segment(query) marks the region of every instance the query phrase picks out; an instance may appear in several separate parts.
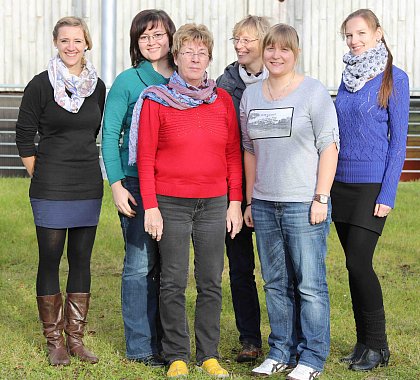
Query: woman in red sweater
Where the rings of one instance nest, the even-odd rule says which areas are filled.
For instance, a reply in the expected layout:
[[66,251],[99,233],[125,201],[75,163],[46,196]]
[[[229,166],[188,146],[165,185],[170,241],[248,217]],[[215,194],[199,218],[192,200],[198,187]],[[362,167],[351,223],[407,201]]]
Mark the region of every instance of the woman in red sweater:
[[174,377],[188,374],[187,364],[190,358],[190,340],[188,332],[185,299],[188,276],[190,243],[191,235],[194,248],[194,269],[197,291],[195,318],[196,358],[198,364],[206,373],[219,377],[227,377],[229,373],[218,364],[218,346],[220,333],[221,291],[221,279],[224,263],[224,243],[226,227],[233,239],[242,227],[241,201],[242,197],[242,174],[239,135],[235,110],[230,95],[224,90],[216,87],[215,81],[207,79],[206,70],[212,57],[213,38],[205,25],[186,24],[175,33],[172,51],[178,70],[172,76],[168,84],[150,87],[141,95],[133,113],[133,121],[141,110],[138,132],[139,149],[137,155],[141,194],[145,210],[145,230],[158,241],[161,255],[161,279],[160,308],[164,337],[162,341],[165,358],[169,363],[168,377]]

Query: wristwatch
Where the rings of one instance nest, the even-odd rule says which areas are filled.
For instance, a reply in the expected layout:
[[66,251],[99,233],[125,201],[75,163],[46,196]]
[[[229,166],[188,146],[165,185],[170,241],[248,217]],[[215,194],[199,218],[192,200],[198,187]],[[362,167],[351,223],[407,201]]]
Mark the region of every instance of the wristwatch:
[[322,204],[327,204],[328,202],[329,196],[324,194],[315,194],[313,198],[313,200],[318,202]]

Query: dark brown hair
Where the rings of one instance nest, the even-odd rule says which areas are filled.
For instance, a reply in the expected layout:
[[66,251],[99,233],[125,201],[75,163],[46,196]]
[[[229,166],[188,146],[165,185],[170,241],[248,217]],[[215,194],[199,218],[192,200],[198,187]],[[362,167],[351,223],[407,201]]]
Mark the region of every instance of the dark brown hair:
[[[389,99],[391,95],[393,88],[393,80],[392,69],[393,57],[390,50],[387,45],[383,33],[381,40],[384,44],[388,52],[388,58],[384,72],[383,78],[378,96],[378,101],[380,106],[384,108],[388,106]],[[356,17],[360,17],[364,19],[367,24],[372,31],[376,31],[378,28],[382,28],[376,15],[369,9],[359,9],[347,16],[347,17],[343,22],[340,29],[343,36],[345,35],[345,30],[347,22],[351,19]]]
[[[173,39],[173,35],[176,30],[174,23],[164,10],[150,9],[148,10],[144,10],[138,13],[134,18],[130,30],[130,51],[131,63],[133,67],[137,67],[139,63],[145,60],[145,59],[141,53],[138,42],[139,37],[144,33],[150,22],[152,24],[152,28],[157,27],[160,22],[165,29],[169,40],[169,51],[171,50]],[[169,52],[169,65],[174,66],[172,55]]]

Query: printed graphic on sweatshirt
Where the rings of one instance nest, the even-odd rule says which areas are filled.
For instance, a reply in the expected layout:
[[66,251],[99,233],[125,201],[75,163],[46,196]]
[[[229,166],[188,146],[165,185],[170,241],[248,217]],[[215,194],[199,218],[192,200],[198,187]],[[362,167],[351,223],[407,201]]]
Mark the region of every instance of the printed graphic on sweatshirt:
[[294,107],[289,107],[285,108],[265,109],[253,109],[249,112],[247,126],[247,134],[251,140],[279,138],[290,137],[292,133],[292,124]]

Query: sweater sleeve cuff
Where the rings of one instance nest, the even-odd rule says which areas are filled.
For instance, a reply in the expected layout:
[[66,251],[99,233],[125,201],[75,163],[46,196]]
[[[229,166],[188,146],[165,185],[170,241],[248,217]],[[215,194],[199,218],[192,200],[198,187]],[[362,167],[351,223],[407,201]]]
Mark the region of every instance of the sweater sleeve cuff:
[[376,202],[378,204],[383,204],[388,206],[392,208],[394,208],[395,198],[395,194],[387,194],[381,191],[381,192],[378,196]]
[[125,177],[124,173],[113,174],[109,175],[107,172],[107,176],[108,180],[110,186],[111,185],[120,180],[124,179]]
[[394,206],[396,195],[398,185],[398,181],[393,187],[391,184],[384,182],[386,183],[382,183],[381,189],[376,201],[377,204],[383,204],[388,206],[392,208],[394,208]]
[[230,189],[229,192],[229,200],[232,201],[241,201],[242,203],[243,198],[242,189]]
[[144,210],[145,210],[158,207],[158,203],[155,195],[151,195],[142,197],[142,199]]
[[36,150],[35,145],[31,144],[30,146],[21,145],[17,145],[19,156],[24,158],[27,157],[36,156]]
[[125,174],[121,166],[121,162],[119,160],[115,160],[109,161],[111,160],[104,159],[103,161],[105,168],[106,174],[110,185],[111,185],[119,180],[121,180],[125,178]]

